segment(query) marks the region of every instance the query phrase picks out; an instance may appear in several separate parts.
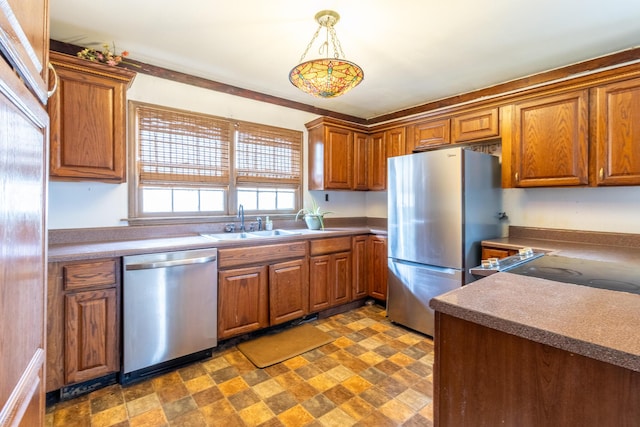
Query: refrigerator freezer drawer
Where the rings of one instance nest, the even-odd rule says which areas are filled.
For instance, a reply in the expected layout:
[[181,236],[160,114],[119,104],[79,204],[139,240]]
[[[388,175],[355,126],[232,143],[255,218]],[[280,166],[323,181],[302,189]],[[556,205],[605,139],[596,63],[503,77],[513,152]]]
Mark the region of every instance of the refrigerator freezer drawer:
[[391,321],[433,337],[434,331],[434,312],[429,306],[430,299],[434,297],[458,288],[462,285],[463,274],[462,270],[436,267],[401,261],[390,258],[388,262],[388,286],[387,315]]

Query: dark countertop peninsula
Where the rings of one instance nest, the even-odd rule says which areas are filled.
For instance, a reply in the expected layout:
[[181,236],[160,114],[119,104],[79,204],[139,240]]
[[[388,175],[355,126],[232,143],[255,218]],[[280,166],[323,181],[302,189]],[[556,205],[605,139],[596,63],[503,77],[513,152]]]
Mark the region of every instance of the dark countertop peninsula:
[[497,273],[456,290],[432,299],[430,306],[440,312],[510,334],[629,369],[640,372],[640,334],[636,331],[640,321],[640,295],[586,287],[507,273]]
[[[434,380],[434,403],[435,425],[601,425],[605,426],[632,425],[640,418],[640,409],[636,404],[640,398],[640,334],[636,331],[640,320],[640,295],[559,282],[504,272],[499,272],[432,299],[430,305],[436,313]],[[636,269],[640,260],[640,235],[515,228],[509,237],[482,241],[486,246],[510,249],[529,247],[565,257],[623,263]]]
[[[640,336],[637,332],[637,326],[640,322],[640,295],[592,288],[513,274],[505,272],[485,277],[459,289],[432,299],[431,306],[435,310],[492,328],[619,366],[640,371]],[[509,227],[509,237],[485,240],[481,244],[495,247],[513,249],[528,247],[566,257],[640,265],[640,235],[614,233],[517,227]]]

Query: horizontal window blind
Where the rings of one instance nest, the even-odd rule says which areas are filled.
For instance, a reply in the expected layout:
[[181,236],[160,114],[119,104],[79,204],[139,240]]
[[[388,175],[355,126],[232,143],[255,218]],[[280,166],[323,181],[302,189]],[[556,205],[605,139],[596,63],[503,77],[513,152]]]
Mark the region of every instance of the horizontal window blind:
[[236,169],[236,182],[241,183],[301,184],[302,144],[302,132],[252,123],[241,122],[236,125],[236,143],[235,147]]
[[189,184],[228,184],[230,176],[230,147],[233,136],[233,126],[230,121],[196,113],[138,105],[135,108],[137,128],[136,128],[139,151],[138,168],[140,184],[166,184],[170,183]]

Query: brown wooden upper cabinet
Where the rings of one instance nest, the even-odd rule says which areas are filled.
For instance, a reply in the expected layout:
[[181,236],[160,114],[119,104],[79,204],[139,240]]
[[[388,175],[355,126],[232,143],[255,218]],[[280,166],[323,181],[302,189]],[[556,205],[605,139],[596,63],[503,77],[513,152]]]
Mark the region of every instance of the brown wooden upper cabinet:
[[353,170],[354,148],[354,131],[346,127],[326,124],[316,121],[308,123],[309,151],[309,190],[349,190],[354,188]]
[[445,119],[431,120],[413,125],[413,137],[412,151],[420,151],[451,143],[450,132],[451,119],[447,118]]
[[588,180],[588,91],[587,89],[534,98],[515,103],[513,107],[513,128],[511,133],[512,173],[513,184],[517,187],[541,187],[586,185]]
[[594,98],[592,116],[592,174],[591,183],[598,186],[613,185],[640,185],[640,79],[633,79],[600,86],[593,89],[592,94]]
[[367,185],[369,190],[386,190],[386,166],[387,152],[385,142],[385,132],[378,132],[369,136],[368,145],[368,154],[367,158],[368,168],[368,183]]
[[500,137],[499,118],[499,110],[497,106],[493,108],[476,111],[453,117],[451,121],[451,142],[454,143],[468,142]]
[[442,117],[414,124],[412,129],[413,131],[413,137],[412,146],[410,151],[419,151],[426,150],[453,143],[458,143],[480,141],[500,137],[499,116],[499,107],[493,107],[474,111],[450,117]]
[[369,138],[367,134],[359,132],[354,132],[353,140],[354,147],[353,170],[354,181],[353,186],[353,190],[367,190],[369,178],[368,174],[369,164],[368,165]]
[[50,61],[57,73],[59,80],[58,89],[50,99],[48,106],[50,121],[50,174],[52,179],[67,180],[91,180],[121,183],[126,181],[126,92],[136,73],[126,69],[93,62],[51,51]]
[[384,134],[387,158],[392,157],[403,155],[407,154],[406,145],[406,129],[404,126],[387,130]]
[[368,190],[386,190],[387,172],[387,158],[403,155],[407,154],[406,149],[406,128],[403,126],[374,133],[369,136],[369,140],[368,149],[369,153],[368,158]]
[[370,135],[366,129],[331,121],[331,119],[324,117],[306,124],[308,130],[309,144],[309,190],[384,190],[386,186],[386,159],[391,151],[395,155],[405,154],[405,128],[401,127]]

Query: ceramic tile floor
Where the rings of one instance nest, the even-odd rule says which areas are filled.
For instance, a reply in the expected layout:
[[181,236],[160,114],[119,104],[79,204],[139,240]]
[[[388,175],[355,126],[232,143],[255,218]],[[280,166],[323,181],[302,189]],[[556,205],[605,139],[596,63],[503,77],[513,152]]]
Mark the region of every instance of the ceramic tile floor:
[[333,342],[278,364],[262,369],[257,368],[234,346],[214,353],[213,357],[141,383],[125,387],[113,385],[76,399],[47,407],[46,426],[143,426],[147,427],[166,426],[377,426],[432,426],[432,381],[433,343],[431,339],[388,322],[383,307],[373,304],[327,318],[311,321],[314,325],[335,337]]

